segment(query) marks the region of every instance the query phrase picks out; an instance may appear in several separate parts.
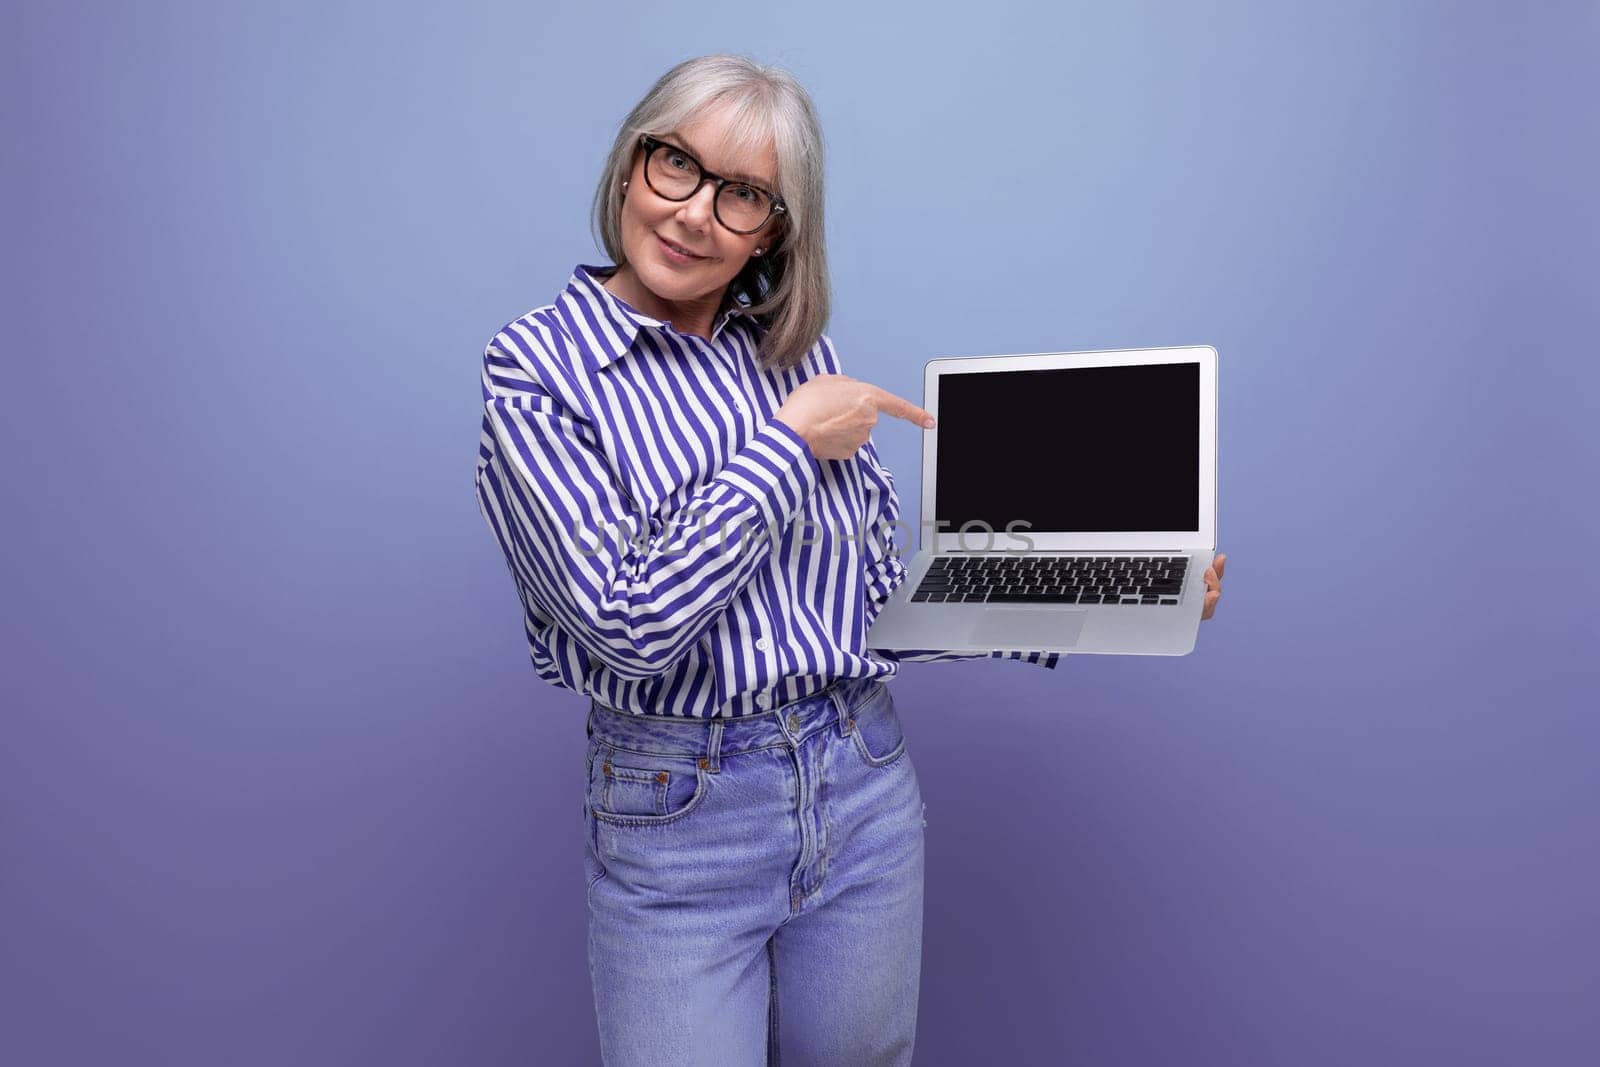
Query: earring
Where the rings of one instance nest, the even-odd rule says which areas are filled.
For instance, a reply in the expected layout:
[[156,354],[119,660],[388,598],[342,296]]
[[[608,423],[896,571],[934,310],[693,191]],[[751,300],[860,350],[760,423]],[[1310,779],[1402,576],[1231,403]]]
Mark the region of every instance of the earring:
[[629,183],[626,179],[621,184],[622,191],[625,193],[628,187]]
[[764,249],[758,248],[754,250],[754,255],[760,256],[763,253]]

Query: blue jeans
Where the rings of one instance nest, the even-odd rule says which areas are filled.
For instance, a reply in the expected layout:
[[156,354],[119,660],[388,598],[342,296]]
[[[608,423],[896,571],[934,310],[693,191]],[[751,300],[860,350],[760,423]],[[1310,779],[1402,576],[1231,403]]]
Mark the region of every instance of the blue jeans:
[[781,1062],[788,1065],[884,1065],[911,1062],[920,979],[924,861],[924,804],[887,683],[847,678],[815,695],[756,716],[724,721],[635,717],[590,700],[587,793],[588,951],[602,1054],[607,1065],[659,1064],[756,1065]]

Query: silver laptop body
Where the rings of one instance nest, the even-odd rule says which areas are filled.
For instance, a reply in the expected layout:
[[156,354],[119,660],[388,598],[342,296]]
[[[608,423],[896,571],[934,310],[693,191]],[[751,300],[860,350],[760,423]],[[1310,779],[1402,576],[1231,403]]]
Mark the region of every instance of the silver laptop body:
[[1205,593],[1203,575],[1216,549],[1217,350],[1209,346],[933,359],[926,363],[923,406],[935,416],[936,428],[924,432],[920,524],[906,579],[886,603],[868,635],[868,647],[887,650],[1032,651],[1136,655],[1186,655],[1194,649]]

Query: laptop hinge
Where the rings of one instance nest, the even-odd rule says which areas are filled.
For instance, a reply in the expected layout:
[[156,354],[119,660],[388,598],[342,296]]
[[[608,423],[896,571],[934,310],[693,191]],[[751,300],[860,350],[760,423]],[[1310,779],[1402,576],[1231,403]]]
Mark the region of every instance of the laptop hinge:
[[955,548],[943,550],[935,548],[929,550],[929,554],[934,556],[1057,555],[1083,555],[1106,554],[1137,555],[1188,555],[1206,551],[1205,547],[1149,548],[1099,548],[1043,549],[1022,550],[1014,549],[964,549]]

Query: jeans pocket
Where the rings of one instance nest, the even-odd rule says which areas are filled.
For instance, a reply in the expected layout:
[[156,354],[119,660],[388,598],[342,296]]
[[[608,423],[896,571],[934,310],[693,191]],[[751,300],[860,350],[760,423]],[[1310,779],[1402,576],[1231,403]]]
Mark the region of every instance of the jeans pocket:
[[874,692],[859,706],[850,710],[850,730],[854,748],[863,760],[871,767],[885,767],[897,761],[905,752],[906,742],[898,715],[887,685],[879,684]]
[[692,813],[703,801],[710,788],[710,776],[692,756],[633,752],[608,745],[597,745],[591,759],[587,789],[587,807],[597,820],[616,825],[648,826],[674,822]]

